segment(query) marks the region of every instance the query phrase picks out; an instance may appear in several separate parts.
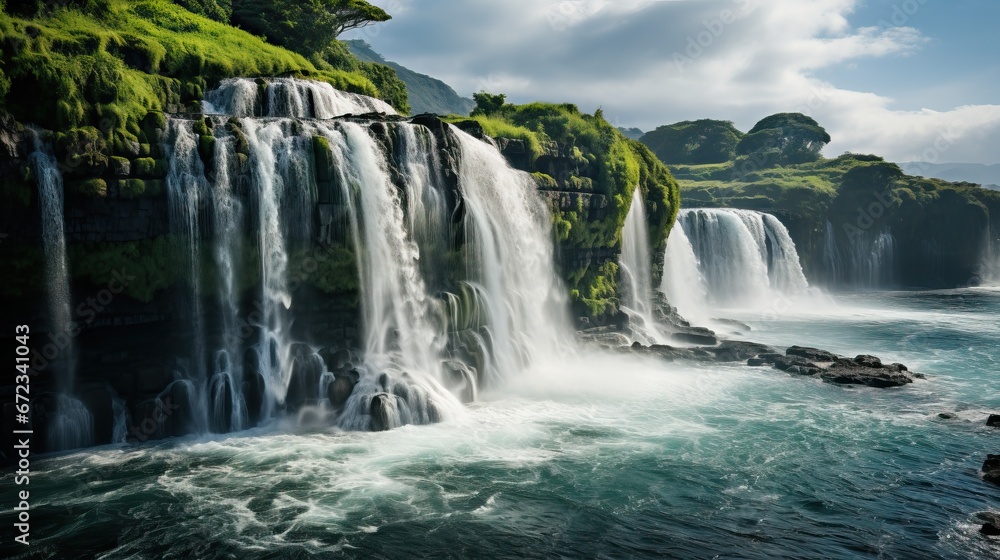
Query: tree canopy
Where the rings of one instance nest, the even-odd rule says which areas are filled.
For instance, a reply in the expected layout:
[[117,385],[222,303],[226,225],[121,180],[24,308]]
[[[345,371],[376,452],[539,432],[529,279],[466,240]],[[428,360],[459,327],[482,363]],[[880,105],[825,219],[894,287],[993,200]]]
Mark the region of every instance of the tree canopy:
[[748,156],[766,166],[804,163],[819,160],[822,149],[832,140],[827,131],[811,117],[798,113],[779,113],[765,118],[758,122],[737,146],[737,153],[741,156]]
[[686,121],[660,127],[642,136],[639,140],[648,146],[662,162],[669,164],[682,164],[695,165],[721,163],[733,160],[736,154],[736,147],[744,135],[729,121],[704,119],[695,121]]
[[495,116],[502,113],[506,102],[506,94],[495,94],[484,92],[474,93],[473,96],[476,106],[471,113],[471,116]]
[[370,24],[390,20],[391,16],[383,10],[363,0],[232,0],[232,23],[246,30],[266,37],[268,41],[307,55],[320,52],[345,31],[360,28]]

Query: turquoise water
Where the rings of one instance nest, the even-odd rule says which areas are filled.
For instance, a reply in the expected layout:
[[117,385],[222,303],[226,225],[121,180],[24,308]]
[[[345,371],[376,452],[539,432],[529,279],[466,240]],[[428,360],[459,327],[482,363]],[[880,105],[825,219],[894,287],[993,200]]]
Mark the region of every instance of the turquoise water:
[[[928,379],[901,389],[846,388],[745,366],[660,364],[613,356],[588,355],[537,366],[448,423],[373,434],[280,426],[217,439],[187,439],[123,448],[113,446],[34,462],[31,553],[38,557],[168,558],[423,557],[633,557],[986,558],[1000,555],[1000,543],[979,537],[974,513],[1000,507],[1000,490],[981,481],[978,469],[988,452],[1000,453],[1000,432],[984,427],[987,414],[1000,411],[1000,290],[844,295],[831,303],[774,314],[732,314],[755,327],[745,338],[777,345],[812,345],[847,354],[873,353],[928,374]],[[2,518],[13,515],[5,500]],[[13,487],[10,475],[0,485]]]

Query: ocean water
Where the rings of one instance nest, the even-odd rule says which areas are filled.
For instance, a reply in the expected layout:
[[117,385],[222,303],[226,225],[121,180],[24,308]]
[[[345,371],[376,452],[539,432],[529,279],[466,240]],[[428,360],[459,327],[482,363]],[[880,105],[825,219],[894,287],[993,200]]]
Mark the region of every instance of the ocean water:
[[[1000,542],[980,537],[975,512],[1000,509],[1000,489],[982,481],[978,470],[988,452],[1000,453],[1000,431],[984,426],[989,412],[1000,412],[1000,289],[838,295],[823,304],[773,312],[727,312],[754,327],[743,338],[782,346],[811,345],[846,354],[870,353],[905,363],[929,378],[900,389],[847,388],[748,366],[668,364],[615,355],[583,355],[539,364],[446,423],[377,433],[352,433],[292,423],[227,436],[98,448],[33,461],[31,547],[11,549],[13,557],[188,558],[462,557],[935,558],[988,558],[1000,556]],[[12,503],[4,499],[2,517],[10,520]],[[13,488],[10,474],[3,475],[0,486]]]

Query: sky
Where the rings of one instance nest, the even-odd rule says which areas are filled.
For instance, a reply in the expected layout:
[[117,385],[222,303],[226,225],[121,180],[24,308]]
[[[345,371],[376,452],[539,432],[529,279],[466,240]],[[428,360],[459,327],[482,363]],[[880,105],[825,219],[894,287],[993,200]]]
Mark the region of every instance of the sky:
[[350,38],[363,38],[388,59],[445,81],[465,97],[479,90],[507,94],[509,102],[572,102],[588,113],[601,107],[611,124],[648,130],[664,124],[702,118],[729,120],[747,131],[760,119],[776,112],[802,112],[815,118],[834,138],[825,153],[833,157],[846,151],[878,154],[894,161],[1000,163],[1000,33],[996,33],[1000,2],[991,0],[576,0],[373,0],[393,16],[393,20],[354,32]]

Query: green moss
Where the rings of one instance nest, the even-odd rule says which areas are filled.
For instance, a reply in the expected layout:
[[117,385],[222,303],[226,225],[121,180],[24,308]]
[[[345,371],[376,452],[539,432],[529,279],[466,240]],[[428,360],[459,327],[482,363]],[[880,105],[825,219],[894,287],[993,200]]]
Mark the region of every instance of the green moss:
[[135,177],[143,179],[161,179],[166,177],[168,169],[167,161],[163,159],[143,158],[138,158],[132,162],[132,173]]
[[118,182],[120,196],[123,198],[130,199],[142,196],[146,193],[146,182],[140,179],[128,179]]
[[165,236],[150,240],[124,243],[82,243],[72,244],[68,247],[69,267],[74,277],[88,282],[95,286],[105,287],[113,279],[121,277],[127,280],[124,292],[128,296],[143,302],[151,301],[157,292],[179,281],[187,269],[182,246]]
[[106,197],[108,192],[108,187],[106,181],[100,177],[81,181],[72,181],[67,183],[67,190],[74,194],[87,197]]
[[536,172],[532,174],[539,189],[548,190],[554,190],[558,188],[558,183],[554,178],[547,174],[539,172]]
[[112,174],[117,177],[127,177],[130,175],[131,163],[127,158],[116,156],[112,156],[110,159],[110,169]]
[[[5,39],[3,72],[0,76],[0,101],[18,120],[58,131],[90,126],[100,130],[106,138],[126,134],[135,139],[144,123],[162,129],[162,110],[196,110],[205,88],[226,77],[288,75],[326,81],[343,90],[378,96],[380,91],[361,69],[318,68],[300,55],[268,43],[249,33],[195,14],[167,0],[108,0],[106,9],[69,9],[56,7],[30,20],[0,13],[0,29]],[[150,110],[159,116],[160,122],[143,122]]]

